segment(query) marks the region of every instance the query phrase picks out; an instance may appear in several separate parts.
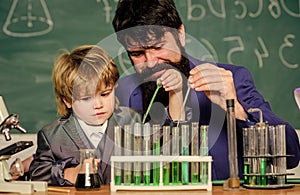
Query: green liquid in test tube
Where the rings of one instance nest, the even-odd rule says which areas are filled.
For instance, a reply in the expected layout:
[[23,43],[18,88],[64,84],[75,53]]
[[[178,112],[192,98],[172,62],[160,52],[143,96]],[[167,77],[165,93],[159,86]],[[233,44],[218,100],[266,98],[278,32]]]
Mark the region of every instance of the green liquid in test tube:
[[[131,125],[125,125],[124,128],[124,154],[127,156],[131,156],[132,154],[132,129]],[[125,162],[124,165],[124,185],[131,185],[132,179],[132,163],[130,162]]]
[[[170,154],[171,145],[170,142],[170,126],[163,126],[163,149],[162,147],[163,155],[165,156],[169,156]],[[168,162],[164,162],[163,169],[163,185],[169,185],[170,183],[170,163]]]
[[[182,125],[181,126],[181,130],[182,134],[181,139],[181,148],[182,146],[181,155],[184,156],[188,156],[189,154],[189,125],[185,124],[184,124]],[[182,174],[181,176],[182,184],[185,185],[189,184],[189,162],[183,161],[182,164]]]
[[140,175],[136,174],[134,176],[134,185],[139,186],[141,183],[141,175],[139,174]]
[[115,175],[115,185],[121,185],[122,179],[121,175]]
[[[247,164],[244,164],[244,171],[243,169],[244,174],[249,174],[250,172],[250,167],[251,169],[250,164],[251,163]],[[249,182],[249,176],[245,175],[244,176],[244,184],[247,184],[248,186]]]
[[[160,125],[156,124],[154,124],[153,127],[153,155],[160,155]],[[153,184],[154,186],[158,186],[160,182],[160,162],[154,162],[153,165]]]
[[[198,144],[199,132],[199,123],[197,122],[193,122],[192,125],[192,139],[191,150],[192,156],[198,156],[199,154]],[[199,181],[199,163],[197,162],[192,162],[191,165],[191,180],[192,184],[197,184]]]
[[169,185],[170,183],[170,177],[169,179],[170,175],[170,171],[169,164],[168,166],[164,166],[163,169],[163,185]]
[[[208,156],[208,126],[206,125],[201,125],[200,130],[200,156]],[[208,162],[201,162],[200,165],[200,183],[203,184],[207,184],[208,182]]]
[[[141,138],[142,132],[141,124],[139,123],[135,123],[134,128],[134,155],[137,156],[141,155]],[[141,183],[141,162],[134,162],[134,185],[139,186]]]
[[144,184],[145,186],[149,186],[150,184],[151,174],[150,176],[150,172],[149,170],[149,174],[144,174]]
[[260,155],[259,162],[259,171],[260,175],[258,178],[260,183],[257,184],[259,185],[266,186],[267,184],[267,178],[266,174],[267,164],[266,156],[268,153],[268,125],[265,123],[257,123],[256,126],[257,131],[259,138],[259,157]]
[[[183,161],[182,164],[182,183],[183,185],[187,185],[189,182],[189,163],[185,161]],[[189,149],[188,147],[184,147],[183,145],[182,150],[182,154],[183,156],[187,156],[189,153]]]
[[[172,156],[175,158],[179,156],[179,145],[180,147],[179,139],[180,141],[179,132],[179,127],[173,127],[172,130]],[[172,185],[179,185],[179,162],[177,161],[173,161],[172,164]]]
[[[115,126],[114,129],[114,144],[115,142],[114,151],[114,155],[117,156],[121,156],[121,127],[119,126]],[[114,177],[115,181],[115,185],[121,185],[121,179],[122,181],[121,174],[121,164],[120,162],[116,162],[115,165],[115,173]]]
[[266,186],[267,184],[267,179],[266,172],[267,166],[267,162],[266,158],[261,158],[260,161],[260,168],[261,180],[261,184],[262,186]]
[[[144,145],[144,155],[147,156],[151,155],[150,142],[151,127],[149,123],[145,123],[143,127],[144,142],[143,147]],[[144,184],[145,186],[149,186],[150,184],[150,174],[151,166],[150,162],[145,162],[144,165]]]

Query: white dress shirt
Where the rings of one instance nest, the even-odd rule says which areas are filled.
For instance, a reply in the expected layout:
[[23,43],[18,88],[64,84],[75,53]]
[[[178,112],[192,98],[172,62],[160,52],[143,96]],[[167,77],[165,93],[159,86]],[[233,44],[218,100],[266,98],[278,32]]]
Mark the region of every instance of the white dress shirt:
[[87,124],[83,121],[77,118],[81,127],[91,142],[94,146],[96,148],[101,140],[106,130],[108,123],[108,121],[101,125],[89,125]]

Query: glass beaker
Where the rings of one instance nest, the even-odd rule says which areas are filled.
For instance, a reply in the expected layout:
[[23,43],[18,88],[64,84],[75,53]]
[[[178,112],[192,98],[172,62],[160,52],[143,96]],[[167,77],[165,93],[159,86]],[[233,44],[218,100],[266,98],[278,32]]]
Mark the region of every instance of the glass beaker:
[[98,162],[96,162],[95,157],[95,149],[80,149],[80,166],[77,177],[75,185],[76,190],[98,190],[100,187],[100,179],[98,173]]

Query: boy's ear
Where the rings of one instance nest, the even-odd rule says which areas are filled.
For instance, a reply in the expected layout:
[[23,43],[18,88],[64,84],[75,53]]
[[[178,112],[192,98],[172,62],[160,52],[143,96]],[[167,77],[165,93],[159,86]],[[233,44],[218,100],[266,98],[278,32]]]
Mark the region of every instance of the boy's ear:
[[63,101],[67,107],[68,108],[72,108],[72,104],[67,101],[66,98],[63,98]]

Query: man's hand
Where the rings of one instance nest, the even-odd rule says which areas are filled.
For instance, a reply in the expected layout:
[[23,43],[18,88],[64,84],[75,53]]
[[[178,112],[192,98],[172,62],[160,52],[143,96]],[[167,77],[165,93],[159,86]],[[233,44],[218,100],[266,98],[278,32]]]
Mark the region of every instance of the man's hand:
[[160,77],[158,80],[158,83],[161,83],[166,91],[173,91],[177,93],[180,92],[178,93],[182,92],[182,82],[183,80],[180,72],[174,69],[167,69]]
[[170,116],[174,121],[181,120],[185,120],[185,109],[182,109],[183,101],[183,96],[182,92],[183,88],[183,80],[180,72],[174,69],[167,69],[161,76],[158,80],[157,82],[162,84],[164,89],[164,90],[169,92],[169,112]]
[[226,99],[234,99],[235,103],[235,114],[237,119],[244,120],[246,119],[246,114],[243,108],[237,99],[232,73],[231,71],[220,68],[214,65],[209,63],[205,63],[195,67],[190,71],[190,75],[189,80],[191,88],[197,91],[203,91],[210,100],[214,103],[218,105],[223,109],[226,110]]

